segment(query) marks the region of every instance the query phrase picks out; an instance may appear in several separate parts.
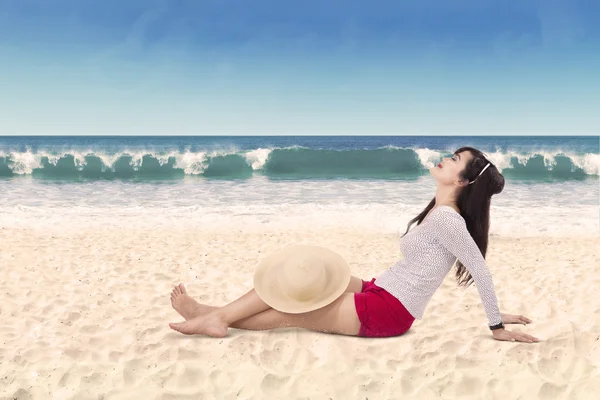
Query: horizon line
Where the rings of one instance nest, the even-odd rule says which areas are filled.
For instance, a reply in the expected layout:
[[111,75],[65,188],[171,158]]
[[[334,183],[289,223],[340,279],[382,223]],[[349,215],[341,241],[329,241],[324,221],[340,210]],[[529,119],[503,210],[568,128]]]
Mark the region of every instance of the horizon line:
[[297,134],[293,135],[277,134],[268,134],[264,135],[256,134],[234,134],[218,135],[212,134],[208,135],[200,134],[93,134],[89,135],[83,134],[10,134],[0,135],[0,138],[9,137],[337,137],[379,137],[402,136],[439,137],[508,137],[512,136],[523,137],[600,137],[600,133],[580,134],[554,134],[550,133],[546,134],[411,134],[378,134],[374,135],[364,134]]

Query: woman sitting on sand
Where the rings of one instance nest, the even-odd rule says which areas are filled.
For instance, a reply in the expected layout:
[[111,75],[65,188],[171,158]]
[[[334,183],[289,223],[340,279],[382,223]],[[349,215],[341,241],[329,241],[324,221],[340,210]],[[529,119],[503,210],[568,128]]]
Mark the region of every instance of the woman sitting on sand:
[[[500,313],[491,276],[484,258],[487,250],[491,196],[504,190],[504,178],[479,150],[464,146],[429,171],[437,181],[436,196],[419,215],[410,221],[401,243],[404,259],[397,262],[377,278],[367,282],[352,276],[345,292],[327,305],[313,311],[302,313],[279,312],[266,304],[254,289],[226,306],[214,307],[200,304],[188,296],[183,285],[176,286],[171,295],[172,305],[187,321],[179,323],[170,323],[171,328],[185,334],[202,334],[214,337],[225,337],[229,327],[248,330],[265,330],[283,327],[299,327],[321,332],[368,337],[387,337],[401,335],[409,329],[416,318],[421,319],[427,304],[453,265],[457,263],[456,277],[460,286],[475,283],[484,307],[493,338],[497,340],[528,342],[537,342],[538,338],[504,329],[504,324],[514,323],[525,324],[532,322],[526,317]],[[409,232],[410,226],[416,222],[417,226]]]

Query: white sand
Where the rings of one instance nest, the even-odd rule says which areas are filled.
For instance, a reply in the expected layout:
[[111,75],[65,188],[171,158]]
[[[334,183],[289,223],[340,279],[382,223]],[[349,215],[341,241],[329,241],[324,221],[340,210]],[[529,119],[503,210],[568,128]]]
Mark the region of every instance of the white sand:
[[330,335],[294,329],[259,332],[232,330],[225,339],[185,336],[171,330],[167,323],[183,320],[170,306],[169,295],[174,284],[185,282],[189,293],[200,301],[219,306],[238,297],[250,288],[254,266],[264,254],[292,243],[322,244],[341,253],[350,263],[354,275],[370,280],[399,258],[398,236],[359,232],[282,232],[159,230],[77,230],[61,234],[14,228],[0,230],[0,399],[16,399],[410,399],[449,398],[474,399],[596,399],[600,389],[600,238],[511,238],[491,237],[488,257],[503,312],[521,313],[535,320],[532,325],[515,327],[541,338],[537,345],[493,341],[475,286],[466,290],[456,286],[453,269],[428,306],[425,316],[404,336],[387,339],[370,339]]

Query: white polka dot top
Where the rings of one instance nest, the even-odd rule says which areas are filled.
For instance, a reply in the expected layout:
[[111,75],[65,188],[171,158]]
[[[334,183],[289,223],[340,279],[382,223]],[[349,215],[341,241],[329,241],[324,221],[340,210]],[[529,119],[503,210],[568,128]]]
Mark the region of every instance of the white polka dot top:
[[462,216],[450,206],[437,206],[420,224],[413,228],[403,237],[400,246],[404,259],[398,261],[376,279],[374,283],[396,297],[415,318],[422,319],[427,304],[457,260],[461,261],[471,275],[481,298],[490,326],[502,323],[492,278],[481,252],[467,229],[466,223]]

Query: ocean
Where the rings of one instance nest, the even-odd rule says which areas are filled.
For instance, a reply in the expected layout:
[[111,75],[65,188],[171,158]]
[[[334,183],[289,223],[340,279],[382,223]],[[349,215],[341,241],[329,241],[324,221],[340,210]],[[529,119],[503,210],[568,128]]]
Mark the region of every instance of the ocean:
[[0,226],[54,228],[76,226],[146,226],[152,230],[164,226],[207,226],[228,229],[282,227],[331,227],[365,229],[392,233],[405,231],[407,222],[422,210],[435,193],[435,182],[427,170],[459,147],[472,146],[484,152],[506,177],[506,189],[492,200],[491,234],[510,236],[600,236],[600,137],[430,136],[310,136],[232,137],[184,136],[146,137],[104,136],[100,137],[13,136],[0,138]]

